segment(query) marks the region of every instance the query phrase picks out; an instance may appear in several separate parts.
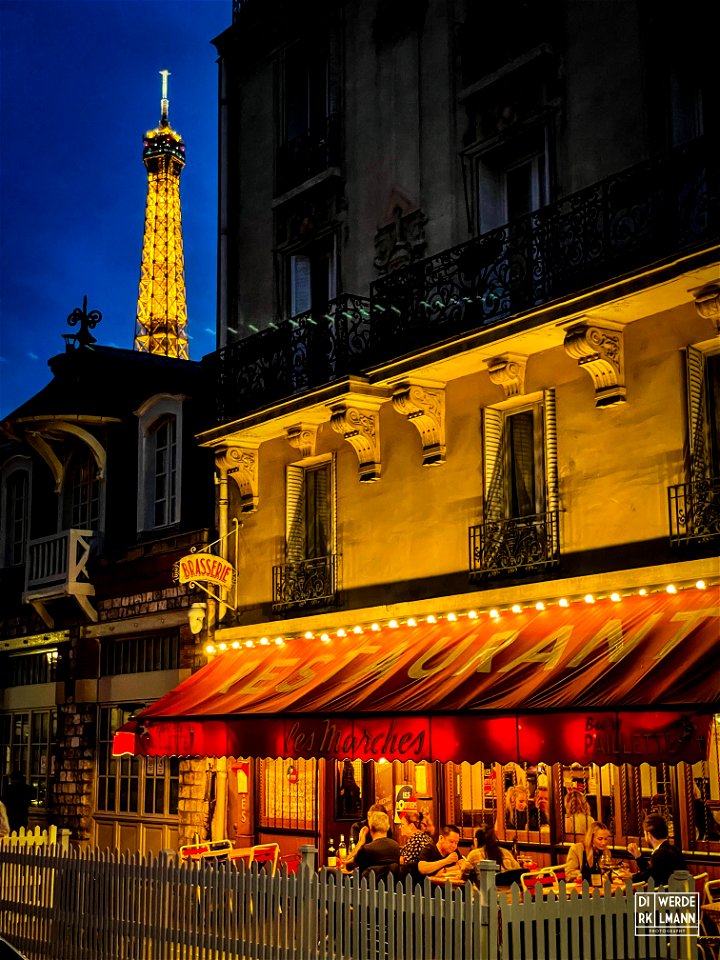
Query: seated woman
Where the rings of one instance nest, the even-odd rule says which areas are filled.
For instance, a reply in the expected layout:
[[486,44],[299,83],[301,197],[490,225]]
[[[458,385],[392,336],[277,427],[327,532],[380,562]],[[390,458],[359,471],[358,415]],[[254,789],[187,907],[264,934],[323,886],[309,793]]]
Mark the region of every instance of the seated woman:
[[565,865],[565,878],[568,883],[581,878],[590,882],[593,874],[600,873],[600,862],[611,841],[611,835],[609,830],[603,823],[593,822],[588,830],[583,841],[577,842],[570,847]]
[[[474,874],[476,864],[482,860],[496,861],[500,871],[495,875],[496,883],[499,877],[501,884],[514,882],[518,881],[522,868],[511,852],[500,846],[494,827],[488,826],[475,831],[474,846],[465,859],[467,865],[464,872]],[[508,875],[508,871],[515,871],[515,875]]]
[[404,872],[408,872],[410,868],[416,865],[421,858],[424,851],[434,844],[431,835],[432,825],[427,815],[420,812],[411,811],[403,814],[401,818],[400,832],[404,844],[401,848],[401,857],[400,862]]
[[565,796],[564,805],[565,809],[564,830],[566,837],[571,836],[576,840],[583,838],[594,821],[590,807],[583,792],[577,789],[570,789]]

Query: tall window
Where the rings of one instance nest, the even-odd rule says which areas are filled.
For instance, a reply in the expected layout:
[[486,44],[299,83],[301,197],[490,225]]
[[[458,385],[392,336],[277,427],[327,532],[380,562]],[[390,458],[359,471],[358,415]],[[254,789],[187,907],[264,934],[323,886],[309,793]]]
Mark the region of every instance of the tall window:
[[[543,513],[547,507],[546,487],[547,455],[545,420],[549,398],[544,403],[537,402],[520,409],[487,408],[484,412],[485,500],[487,515],[494,519],[513,519]],[[551,471],[556,467],[551,463]]]
[[714,352],[704,351],[694,346],[687,347],[687,391],[689,438],[690,470],[693,480],[697,482],[710,477],[720,478],[720,351],[713,343]]
[[337,295],[336,243],[335,236],[331,235],[323,238],[306,247],[302,251],[289,256],[289,291],[290,311],[291,317],[310,310],[325,310],[328,302]]
[[154,458],[154,527],[163,526],[173,522],[176,514],[177,486],[177,451],[175,418],[166,418],[151,431],[151,440]]
[[547,178],[548,170],[544,143],[528,143],[524,150],[519,145],[514,149],[495,150],[478,158],[476,168],[477,222],[481,234],[509,223],[546,205],[549,199]]
[[4,566],[11,566],[23,563],[25,559],[29,534],[30,508],[29,504],[30,490],[30,473],[28,469],[16,468],[6,475],[3,485],[2,540],[2,560]]
[[182,396],[159,395],[149,399],[139,410],[138,495],[137,531],[160,529],[178,523],[181,515],[182,437]]
[[259,827],[307,831],[316,831],[318,826],[318,761],[314,759],[301,759],[296,760],[286,759],[262,759],[257,762],[259,809]]
[[16,769],[22,773],[34,792],[33,806],[45,807],[50,802],[50,788],[54,770],[54,759],[52,751],[56,738],[56,710],[46,709],[0,714],[0,773],[3,787],[7,784],[9,776]]
[[101,706],[99,711],[97,810],[102,812],[121,813],[130,813],[167,816],[177,814],[178,810],[179,778],[179,758],[166,758],[112,757],[112,738],[117,728],[129,719],[132,710],[118,706]]
[[287,562],[299,562],[328,556],[334,552],[334,498],[332,461],[327,460],[307,467],[294,464],[289,466],[287,474]]
[[92,458],[87,454],[74,457],[66,482],[69,493],[69,526],[74,529],[82,529],[97,530],[99,526],[100,510],[100,483],[97,477],[97,466]]

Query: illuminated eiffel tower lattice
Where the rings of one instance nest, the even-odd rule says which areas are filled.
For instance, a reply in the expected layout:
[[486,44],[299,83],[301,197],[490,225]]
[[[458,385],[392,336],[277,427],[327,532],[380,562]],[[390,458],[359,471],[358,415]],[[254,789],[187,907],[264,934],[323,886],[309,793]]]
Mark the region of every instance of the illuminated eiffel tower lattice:
[[148,177],[148,183],[134,350],[188,360],[187,312],[179,183],[182,170],[185,164],[185,146],[179,134],[172,129],[168,120],[167,78],[170,72],[162,70],[161,120],[157,128],[146,133],[144,138],[143,157]]

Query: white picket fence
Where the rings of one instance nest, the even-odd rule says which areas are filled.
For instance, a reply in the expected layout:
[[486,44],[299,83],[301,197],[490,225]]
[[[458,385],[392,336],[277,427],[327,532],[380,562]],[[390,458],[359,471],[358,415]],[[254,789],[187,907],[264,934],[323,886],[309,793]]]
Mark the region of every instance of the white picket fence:
[[[516,889],[509,899],[495,890],[493,864],[483,864],[478,873],[478,886],[438,887],[426,880],[423,887],[377,884],[314,869],[312,852],[307,854],[297,874],[278,873],[273,877],[261,867],[215,863],[179,863],[177,859],[93,851],[84,855],[35,846],[25,851],[0,849],[0,933],[33,960],[281,960],[622,960],[639,956],[664,960],[689,960],[697,955],[694,938],[635,938],[631,888],[614,896],[554,896],[521,899]],[[676,874],[675,889],[688,889],[688,881]]]
[[58,830],[57,825],[51,825],[43,831],[38,825],[31,829],[22,827],[18,830],[0,838],[0,849],[7,848],[16,850],[25,848],[50,845],[54,846],[59,845],[64,851],[69,849],[70,830],[64,829]]

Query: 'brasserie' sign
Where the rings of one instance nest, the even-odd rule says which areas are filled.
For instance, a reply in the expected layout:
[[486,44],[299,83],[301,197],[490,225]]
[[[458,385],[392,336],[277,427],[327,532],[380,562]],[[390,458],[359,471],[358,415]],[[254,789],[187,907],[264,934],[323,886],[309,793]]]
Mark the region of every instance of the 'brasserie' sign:
[[203,553],[198,553],[184,556],[178,561],[177,568],[179,583],[187,583],[199,581],[206,581],[228,589],[232,586],[234,570],[231,564],[222,558],[211,554]]

